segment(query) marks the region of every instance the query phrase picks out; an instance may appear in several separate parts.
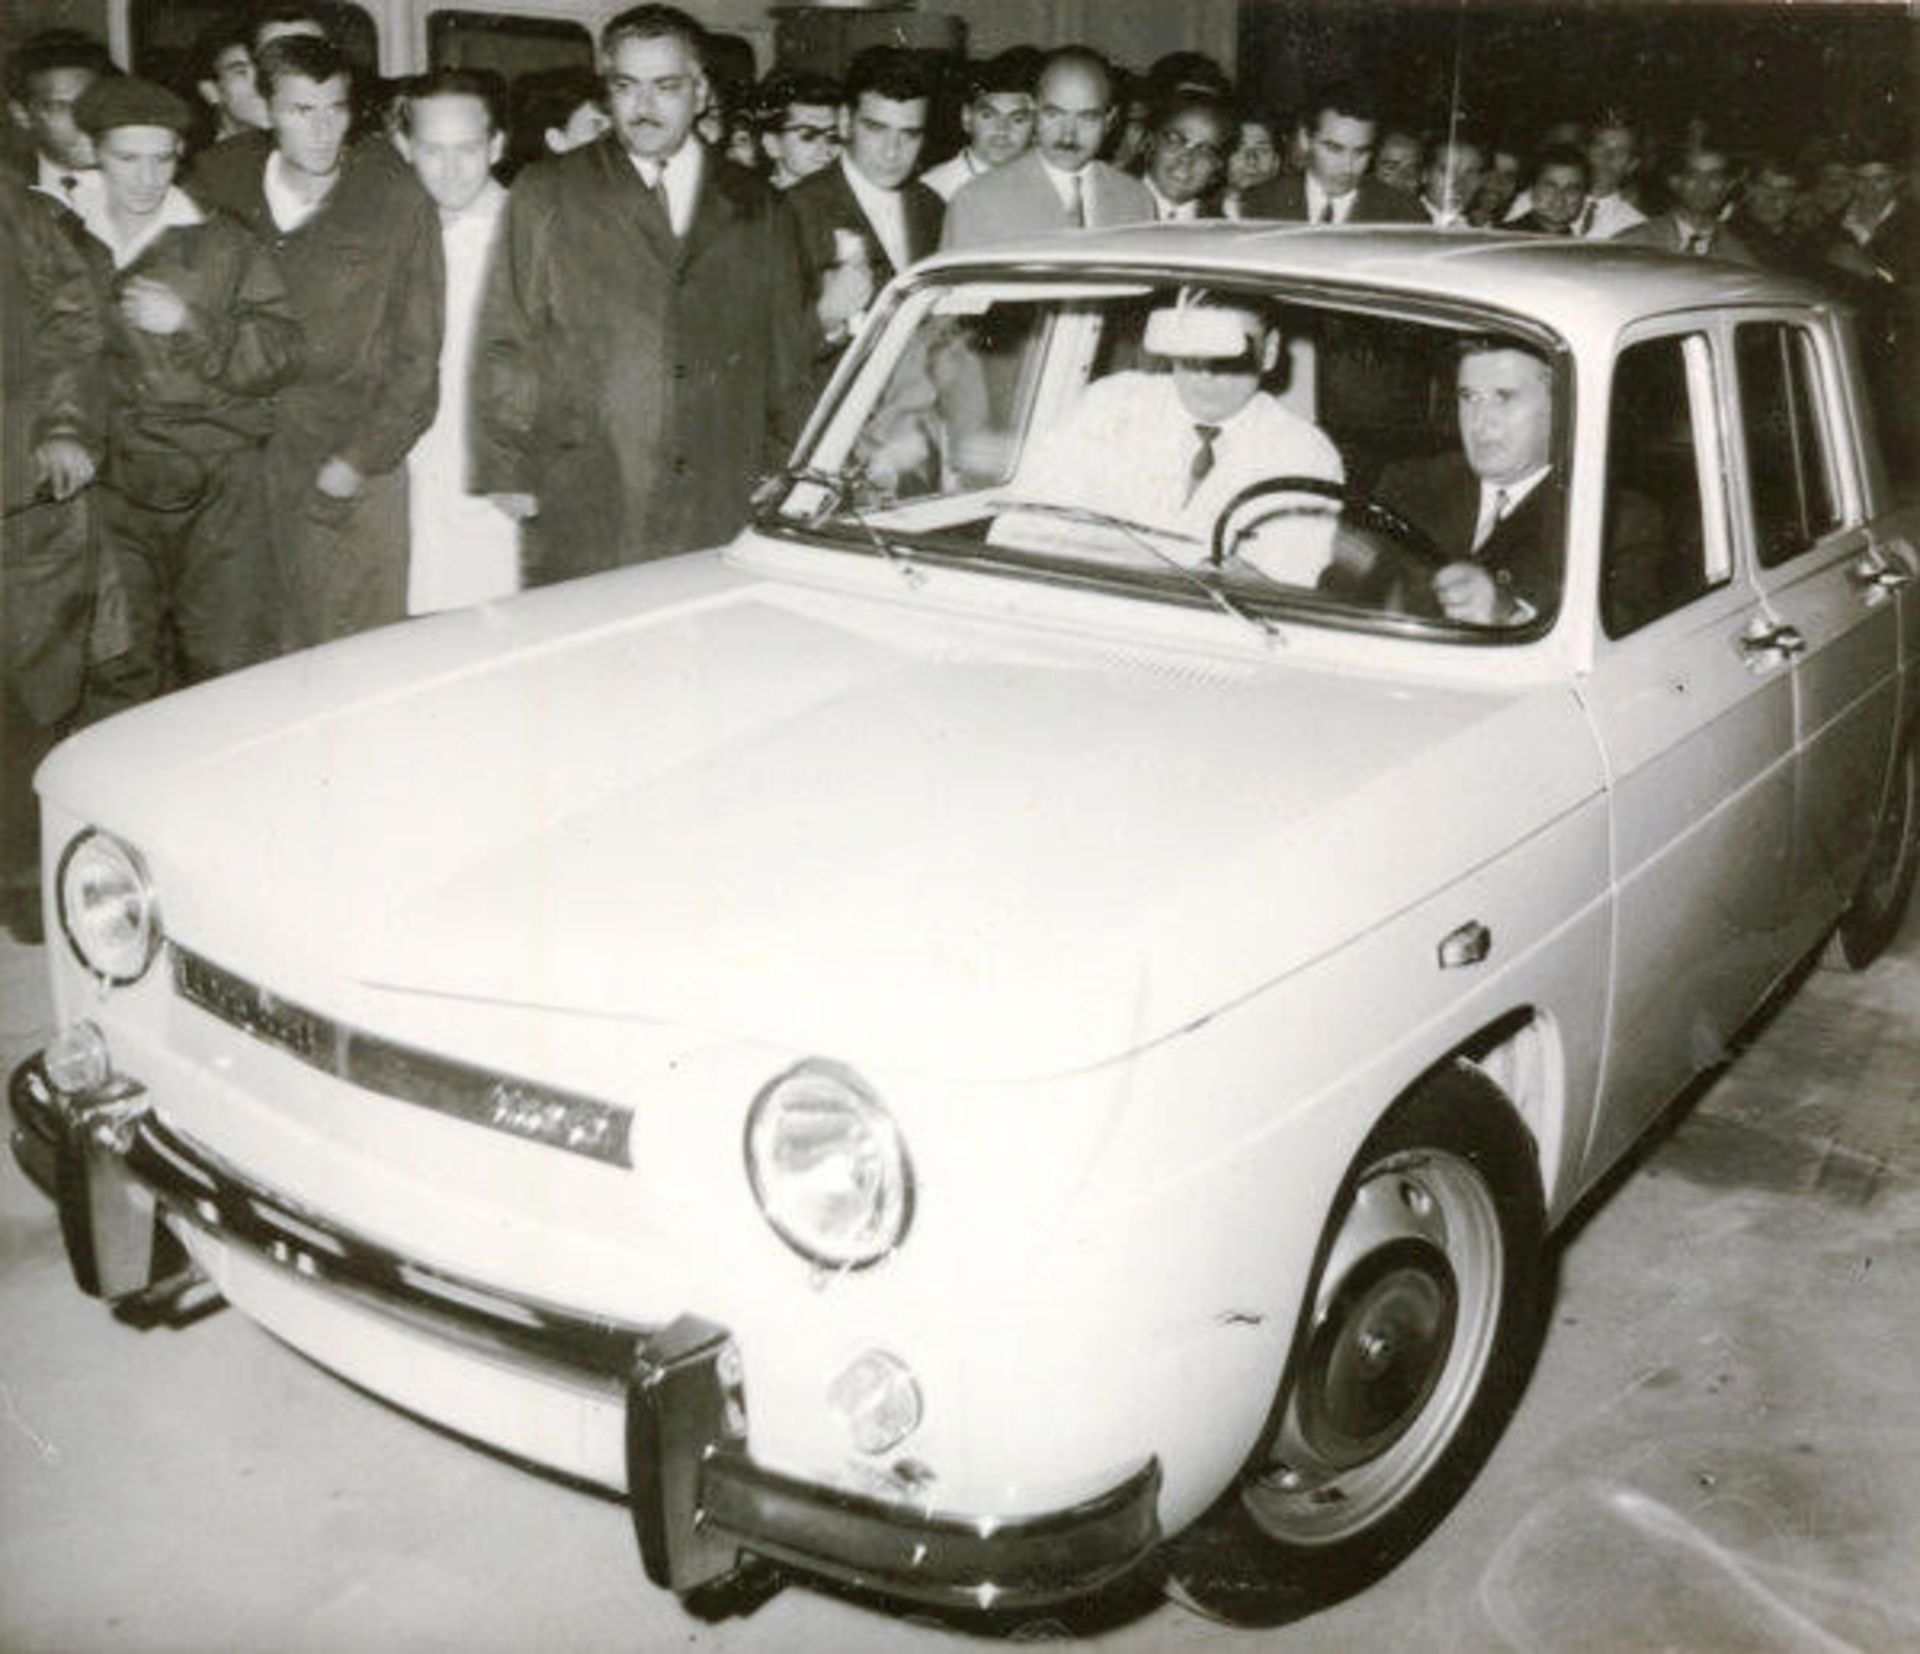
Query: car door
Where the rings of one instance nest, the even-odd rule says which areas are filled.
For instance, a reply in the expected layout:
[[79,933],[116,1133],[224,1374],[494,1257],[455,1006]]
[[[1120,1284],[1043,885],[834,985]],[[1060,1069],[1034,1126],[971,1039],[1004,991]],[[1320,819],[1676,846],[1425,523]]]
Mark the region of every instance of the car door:
[[1724,357],[1710,325],[1677,321],[1630,336],[1617,353],[1610,393],[1600,603],[1601,634],[1580,690],[1609,770],[1614,926],[1609,1020],[1600,1095],[1587,1150],[1597,1166],[1613,1159],[1694,1073],[1720,1060],[1733,1033],[1791,959],[1794,780],[1792,673],[1788,656],[1772,642],[1773,623],[1741,565],[1725,489]]
[[1731,327],[1738,409],[1735,520],[1751,551],[1754,577],[1792,667],[1798,764],[1795,891],[1809,939],[1845,905],[1861,878],[1891,762],[1898,715],[1900,633],[1895,570],[1870,536],[1863,475],[1849,440],[1840,361],[1824,318],[1803,313],[1744,316]]

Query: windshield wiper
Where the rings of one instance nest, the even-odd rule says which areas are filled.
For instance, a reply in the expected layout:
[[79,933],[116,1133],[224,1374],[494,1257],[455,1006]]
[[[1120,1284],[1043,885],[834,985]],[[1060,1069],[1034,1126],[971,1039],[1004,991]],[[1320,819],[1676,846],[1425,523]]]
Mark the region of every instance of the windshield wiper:
[[835,472],[804,465],[788,465],[769,475],[754,489],[753,500],[763,514],[772,510],[777,490],[807,483],[823,490],[819,503],[801,520],[804,528],[818,530],[831,515],[843,515],[852,522],[880,555],[900,570],[907,582],[918,586],[926,576],[910,553],[897,542],[887,537],[856,504],[856,490],[867,478],[866,467],[855,462]]
[[1151,535],[1164,533],[1185,543],[1200,544],[1194,537],[1162,530],[1093,508],[1017,499],[1003,499],[989,502],[988,511],[1026,512],[1084,526],[1115,531],[1133,547],[1142,551],[1180,576],[1182,580],[1203,594],[1211,605],[1258,631],[1268,644],[1286,644],[1286,633],[1273,622],[1234,601],[1219,586],[1154,543]]

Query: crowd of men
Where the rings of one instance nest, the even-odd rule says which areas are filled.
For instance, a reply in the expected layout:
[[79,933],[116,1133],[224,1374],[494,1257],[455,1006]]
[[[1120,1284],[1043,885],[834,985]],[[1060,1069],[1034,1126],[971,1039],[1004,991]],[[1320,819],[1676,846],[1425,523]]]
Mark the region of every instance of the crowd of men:
[[1617,110],[1550,129],[1524,147],[1455,119],[1431,134],[1389,121],[1359,84],[1322,87],[1293,121],[1240,104],[1217,63],[1181,52],[1130,78],[1087,47],[1015,50],[970,66],[956,96],[951,66],[890,48],[861,54],[842,82],[790,71],[735,89],[709,75],[700,25],[671,6],[638,5],[604,30],[598,71],[543,70],[507,89],[491,74],[446,68],[395,87],[366,80],[317,16],[297,4],[268,6],[204,43],[194,98],[116,71],[98,42],[64,30],[26,41],[8,70],[16,146],[0,176],[0,303],[5,325],[5,653],[0,662],[0,831],[8,920],[23,935],[38,929],[29,775],[39,754],[74,725],[268,656],[396,620],[723,540],[743,523],[754,483],[790,446],[814,390],[889,277],[932,251],[1053,229],[1199,217],[1499,226],[1774,266],[1836,283],[1898,344],[1920,267],[1901,154],[1868,141],[1776,155],[1690,120],[1656,136]]

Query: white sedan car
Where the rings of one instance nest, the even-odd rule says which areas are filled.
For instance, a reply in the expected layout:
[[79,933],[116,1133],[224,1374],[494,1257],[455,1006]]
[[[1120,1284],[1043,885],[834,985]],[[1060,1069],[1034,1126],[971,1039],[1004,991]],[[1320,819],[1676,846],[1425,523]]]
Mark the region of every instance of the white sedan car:
[[1014,1608],[1086,1594],[1150,1566],[1201,1609],[1244,1620],[1361,1585],[1405,1556],[1465,1488],[1518,1399],[1542,1328],[1552,1229],[1814,949],[1862,966],[1896,931],[1920,855],[1918,518],[1895,508],[1875,454],[1848,321],[1810,289],[1708,261],[1515,237],[1210,225],[1081,235],[923,265],[890,292],[735,544],[349,640],[168,699],[71,740],[41,772],[58,1035],[13,1082],[19,1157],[55,1194],[78,1285],[150,1322],[225,1300],[358,1385],[508,1452],[625,1491],[649,1575],[703,1606],[767,1565],[951,1608]]

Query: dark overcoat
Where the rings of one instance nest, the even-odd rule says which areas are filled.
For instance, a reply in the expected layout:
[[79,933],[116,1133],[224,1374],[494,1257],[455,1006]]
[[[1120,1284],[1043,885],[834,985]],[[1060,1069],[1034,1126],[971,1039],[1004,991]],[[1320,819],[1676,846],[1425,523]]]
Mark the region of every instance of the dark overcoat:
[[754,482],[787,456],[809,403],[815,327],[806,309],[795,225],[786,204],[758,177],[707,152],[686,237],[676,239],[662,203],[647,190],[616,134],[523,171],[512,188],[501,251],[490,273],[478,324],[471,394],[475,492],[533,495],[539,506],[529,534],[529,576],[544,583],[723,542],[745,523]]

